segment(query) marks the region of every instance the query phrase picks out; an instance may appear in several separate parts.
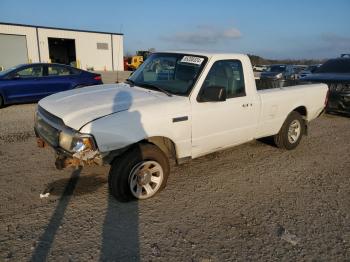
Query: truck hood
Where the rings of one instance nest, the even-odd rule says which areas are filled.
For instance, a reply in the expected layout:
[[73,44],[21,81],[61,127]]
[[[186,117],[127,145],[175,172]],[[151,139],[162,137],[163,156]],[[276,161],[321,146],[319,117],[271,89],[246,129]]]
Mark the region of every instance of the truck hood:
[[[182,103],[189,100],[185,97],[177,96],[168,97],[167,95],[160,92],[137,87],[131,87],[127,84],[121,83],[123,84],[109,84],[87,87],[58,93],[47,97],[39,101],[39,106],[41,107],[50,113],[62,119],[65,125],[77,130],[81,129],[86,124],[96,119],[115,113],[128,110],[132,111],[139,110],[143,107],[151,106],[155,104],[170,103]],[[181,105],[178,106],[170,108],[181,108]]]

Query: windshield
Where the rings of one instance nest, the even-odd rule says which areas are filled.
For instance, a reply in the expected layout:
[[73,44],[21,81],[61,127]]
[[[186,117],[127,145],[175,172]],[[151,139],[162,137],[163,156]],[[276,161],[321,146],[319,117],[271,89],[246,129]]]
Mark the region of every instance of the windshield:
[[350,59],[331,59],[326,62],[315,71],[315,73],[350,73]]
[[273,65],[269,67],[267,71],[270,72],[284,72],[286,70],[286,66],[284,65]]
[[132,75],[129,79],[136,85],[145,88],[158,90],[160,88],[171,94],[180,95],[188,95],[201,72],[208,58],[202,56],[182,54],[172,53],[155,53],[150,56]]
[[8,69],[7,69],[3,71],[0,71],[0,76],[3,76],[16,69],[17,68],[19,67],[13,67]]

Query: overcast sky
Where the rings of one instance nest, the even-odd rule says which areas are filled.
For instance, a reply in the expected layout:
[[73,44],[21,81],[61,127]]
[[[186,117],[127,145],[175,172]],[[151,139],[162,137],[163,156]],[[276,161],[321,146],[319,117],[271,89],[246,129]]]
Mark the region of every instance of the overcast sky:
[[183,0],[163,1],[159,0],[121,1],[116,1],[61,0],[57,1],[41,0],[0,0],[0,22],[6,22],[101,31],[120,32],[125,33],[124,44],[124,53],[133,53],[137,50],[146,50],[153,47],[157,50],[193,49],[248,53],[259,55],[268,58],[327,58],[339,56],[340,53],[350,53],[350,0],[296,0],[292,1],[274,0],[259,1],[255,0],[238,1],[220,0],[205,1],[193,0]]

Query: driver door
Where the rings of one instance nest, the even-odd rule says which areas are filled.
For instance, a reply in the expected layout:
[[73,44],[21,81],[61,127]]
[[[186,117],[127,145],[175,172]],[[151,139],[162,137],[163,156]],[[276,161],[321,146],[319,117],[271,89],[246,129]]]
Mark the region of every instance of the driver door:
[[[258,107],[253,98],[255,97],[247,96],[242,65],[239,60],[221,60],[214,63],[207,76],[201,89],[221,86],[226,89],[226,101],[210,102],[200,102],[201,99],[197,99],[196,103],[192,103],[192,156],[196,157],[228,147],[246,142],[253,139],[258,115]],[[199,91],[199,96],[202,94]]]
[[9,78],[8,83],[6,87],[7,100],[12,103],[21,102],[30,102],[39,100],[43,97],[42,94],[44,90],[44,86],[42,83],[43,73],[44,69],[42,65],[32,65],[23,67],[18,70],[12,74]]

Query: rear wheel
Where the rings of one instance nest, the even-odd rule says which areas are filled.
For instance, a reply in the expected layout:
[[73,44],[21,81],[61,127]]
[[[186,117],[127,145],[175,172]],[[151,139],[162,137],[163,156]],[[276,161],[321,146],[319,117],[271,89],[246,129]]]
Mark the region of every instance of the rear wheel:
[[156,146],[152,144],[139,144],[114,161],[111,167],[108,180],[110,193],[118,200],[124,202],[139,198],[141,200],[151,198],[165,187],[170,169],[168,159],[162,151]]
[[299,113],[294,111],[293,112],[289,114],[289,115],[282,126],[278,134],[274,136],[274,141],[277,147],[282,148],[289,150],[291,150],[297,147],[300,142],[302,137],[305,132],[305,123],[303,119]]
[[4,101],[1,95],[0,96],[0,107],[1,109],[4,105]]

